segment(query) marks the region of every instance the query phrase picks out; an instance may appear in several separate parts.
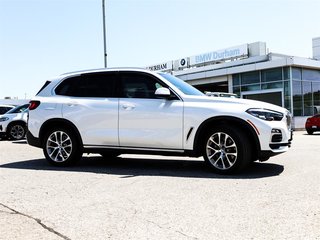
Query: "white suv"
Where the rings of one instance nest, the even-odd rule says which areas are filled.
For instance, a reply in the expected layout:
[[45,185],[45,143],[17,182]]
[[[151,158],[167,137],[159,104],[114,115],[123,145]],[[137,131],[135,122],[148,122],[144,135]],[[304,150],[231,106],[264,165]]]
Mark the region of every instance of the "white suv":
[[105,157],[114,157],[123,153],[143,153],[165,155],[203,156],[207,164],[217,173],[228,174],[237,172],[255,160],[265,161],[271,156],[287,151],[292,138],[291,125],[291,116],[286,109],[262,102],[232,98],[208,97],[185,82],[169,74],[152,72],[141,69],[121,68],[96,70],[65,74],[47,82],[37,95],[30,101],[27,140],[30,145],[42,148],[46,159],[52,164],[59,166],[69,165],[80,159],[83,153],[99,153]]

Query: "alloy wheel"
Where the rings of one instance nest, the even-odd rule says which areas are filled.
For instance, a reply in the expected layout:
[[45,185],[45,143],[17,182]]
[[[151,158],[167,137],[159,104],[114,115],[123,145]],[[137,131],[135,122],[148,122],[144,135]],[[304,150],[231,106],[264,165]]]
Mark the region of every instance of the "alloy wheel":
[[216,168],[220,170],[227,170],[229,169],[236,163],[238,155],[238,150],[235,142],[231,136],[223,132],[217,132],[212,135],[209,138],[206,145],[206,151],[207,157],[210,163]]
[[47,139],[46,148],[47,153],[51,160],[55,162],[63,162],[67,160],[71,154],[73,149],[72,141],[69,135],[66,133],[62,131],[56,131],[52,133],[51,134]]
[[23,138],[25,134],[25,130],[24,127],[18,124],[13,126],[12,126],[10,130],[10,136],[12,139],[19,140]]

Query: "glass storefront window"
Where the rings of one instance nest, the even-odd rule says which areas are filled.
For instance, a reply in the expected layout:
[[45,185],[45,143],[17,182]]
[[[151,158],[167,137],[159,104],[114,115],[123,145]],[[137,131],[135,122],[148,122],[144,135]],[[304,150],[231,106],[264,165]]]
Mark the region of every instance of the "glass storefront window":
[[241,89],[242,92],[247,91],[253,91],[260,90],[260,84],[252,84],[254,85],[250,85],[242,86]]
[[320,113],[320,82],[314,82],[312,83],[313,99],[314,113],[317,114],[315,113]]
[[302,69],[302,80],[303,80],[320,81],[320,71],[316,70],[306,69]]
[[272,89],[283,89],[283,98],[284,107],[293,113],[294,116],[309,116],[320,112],[320,70],[307,69],[296,67],[284,67],[282,68],[275,68],[258,71],[254,71],[237,74],[232,75],[233,85],[233,92],[240,96],[242,92]]
[[240,91],[240,87],[239,86],[237,87],[233,87],[233,93],[238,95],[239,97],[241,92]]
[[302,82],[303,96],[304,116],[308,116],[313,115],[312,96],[311,82]]
[[290,91],[291,93],[290,87],[290,83],[289,81],[285,81],[283,82],[284,90],[284,107],[290,111],[291,111],[291,96]]
[[288,67],[284,67],[283,70],[283,79],[285,80],[289,80],[290,78],[290,68]]
[[280,82],[266,83],[261,85],[261,89],[270,89],[279,88],[283,88],[283,81],[278,81]]
[[276,68],[272,69],[269,69],[261,71],[262,75],[262,82],[270,82],[282,80],[282,68]]
[[289,96],[291,95],[290,92],[291,94],[290,83],[289,81],[284,81],[284,94],[285,96]]
[[232,76],[233,82],[233,86],[239,86],[240,84],[240,74],[235,74]]
[[300,80],[302,79],[302,75],[301,70],[300,68],[292,68],[292,79],[295,80]]
[[292,81],[293,95],[293,115],[296,116],[302,116],[303,114],[302,96],[302,92],[301,81]]
[[241,83],[242,85],[247,84],[261,83],[260,82],[260,72],[258,71],[252,71],[254,72],[250,72],[242,73],[241,76]]

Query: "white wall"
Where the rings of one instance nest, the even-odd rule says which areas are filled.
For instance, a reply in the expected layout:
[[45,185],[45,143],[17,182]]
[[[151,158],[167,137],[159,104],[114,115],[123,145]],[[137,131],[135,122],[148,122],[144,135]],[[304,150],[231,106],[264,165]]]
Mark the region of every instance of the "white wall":
[[305,129],[305,123],[308,117],[308,116],[304,117],[293,117],[293,129],[297,130],[301,129]]

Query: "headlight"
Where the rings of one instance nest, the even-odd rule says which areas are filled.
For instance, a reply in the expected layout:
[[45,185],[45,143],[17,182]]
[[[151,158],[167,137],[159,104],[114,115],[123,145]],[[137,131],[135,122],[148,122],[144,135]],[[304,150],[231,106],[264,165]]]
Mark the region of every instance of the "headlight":
[[3,122],[9,120],[9,118],[7,117],[1,117],[0,120],[0,122]]
[[248,109],[246,112],[260,119],[268,121],[273,121],[273,120],[277,121],[281,121],[284,115],[282,113],[266,109]]

